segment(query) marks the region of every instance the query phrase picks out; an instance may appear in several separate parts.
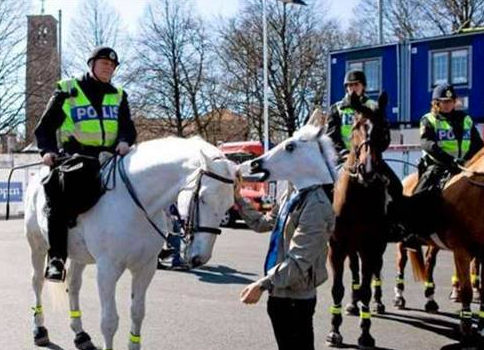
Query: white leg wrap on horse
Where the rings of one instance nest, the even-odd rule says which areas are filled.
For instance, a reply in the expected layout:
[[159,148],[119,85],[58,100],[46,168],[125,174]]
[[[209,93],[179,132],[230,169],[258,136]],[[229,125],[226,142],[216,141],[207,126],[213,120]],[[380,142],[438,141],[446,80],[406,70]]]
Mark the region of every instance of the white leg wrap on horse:
[[431,295],[427,297],[427,300],[430,301],[434,301],[434,295]]
[[402,297],[403,295],[403,291],[400,289],[396,287],[394,288],[395,296],[398,297]]

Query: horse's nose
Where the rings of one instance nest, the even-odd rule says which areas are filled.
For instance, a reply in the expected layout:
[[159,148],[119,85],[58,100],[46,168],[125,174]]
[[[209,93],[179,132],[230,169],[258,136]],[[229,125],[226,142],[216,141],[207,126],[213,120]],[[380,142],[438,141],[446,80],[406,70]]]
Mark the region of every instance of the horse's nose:
[[256,159],[252,161],[251,160],[250,166],[251,172],[254,173],[259,171],[262,167],[262,159]]

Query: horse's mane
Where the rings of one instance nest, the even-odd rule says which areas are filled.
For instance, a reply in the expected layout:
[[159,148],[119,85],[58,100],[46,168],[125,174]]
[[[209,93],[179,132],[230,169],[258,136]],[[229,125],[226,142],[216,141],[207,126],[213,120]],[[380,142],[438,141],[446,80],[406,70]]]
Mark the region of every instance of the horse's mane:
[[484,147],[483,147],[465,164],[467,168],[468,167],[474,165],[484,154]]
[[182,158],[187,159],[186,163],[189,167],[194,168],[198,167],[201,161],[200,152],[203,152],[209,159],[221,158],[225,158],[223,152],[216,147],[197,136],[185,139],[171,136],[170,137],[155,139],[142,142],[136,146],[135,150],[129,153],[130,158],[145,169],[159,165],[161,161],[167,163],[171,160],[176,160]]

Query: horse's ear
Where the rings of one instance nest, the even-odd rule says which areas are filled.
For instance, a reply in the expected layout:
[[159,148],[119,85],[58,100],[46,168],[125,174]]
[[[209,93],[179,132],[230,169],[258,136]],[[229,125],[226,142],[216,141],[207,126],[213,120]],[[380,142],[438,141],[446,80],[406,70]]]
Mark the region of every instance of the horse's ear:
[[388,103],[388,96],[385,90],[379,95],[378,100],[378,108],[381,110],[385,110],[386,107]]
[[326,125],[328,117],[327,116],[323,111],[321,107],[322,106],[317,105],[314,110],[310,117],[308,119],[306,123],[306,124],[311,125],[313,125],[317,127],[322,127]]
[[204,150],[200,150],[200,155],[201,165],[202,169],[207,170],[209,170],[211,162],[210,156],[209,158],[207,155],[202,151]]

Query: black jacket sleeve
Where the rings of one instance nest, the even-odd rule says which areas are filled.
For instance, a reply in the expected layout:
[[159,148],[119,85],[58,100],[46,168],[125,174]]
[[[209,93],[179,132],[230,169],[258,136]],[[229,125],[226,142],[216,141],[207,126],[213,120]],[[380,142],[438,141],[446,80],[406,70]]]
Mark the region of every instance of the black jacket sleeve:
[[336,104],[331,106],[331,110],[328,119],[328,123],[327,134],[332,140],[334,144],[336,151],[340,154],[347,152],[346,146],[342,138],[341,129],[341,117],[338,110]]
[[484,144],[475,126],[473,125],[471,129],[470,147],[468,152],[464,155],[464,160],[468,160],[472,158],[484,145]]
[[127,95],[127,93],[123,91],[123,95],[120,106],[118,117],[118,137],[117,142],[127,142],[130,146],[136,142],[137,133],[133,122],[131,116]]
[[448,166],[452,166],[454,161],[453,156],[443,151],[438,145],[437,140],[437,136],[433,127],[425,116],[421,121],[421,138],[421,142],[422,150],[429,154],[433,159]]
[[51,152],[54,153],[58,153],[57,137],[56,132],[64,122],[65,116],[62,110],[62,106],[66,98],[66,94],[59,90],[56,90],[54,94],[49,101],[34,132],[37,142],[37,147],[39,148],[41,155]]

